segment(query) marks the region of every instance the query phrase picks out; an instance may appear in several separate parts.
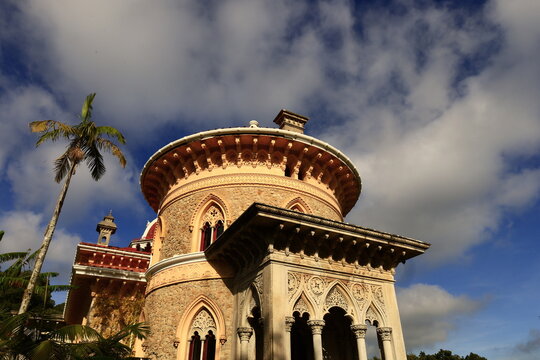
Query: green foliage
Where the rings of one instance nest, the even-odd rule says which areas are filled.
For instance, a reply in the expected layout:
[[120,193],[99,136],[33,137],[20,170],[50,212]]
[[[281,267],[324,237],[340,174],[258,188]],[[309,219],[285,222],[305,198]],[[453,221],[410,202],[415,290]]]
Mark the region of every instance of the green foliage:
[[49,322],[45,321],[34,314],[26,313],[12,316],[0,311],[0,359],[5,360],[73,360],[100,359],[109,360],[128,359],[132,352],[131,348],[121,342],[131,337],[136,337],[143,340],[148,332],[148,327],[141,323],[129,325],[118,332],[108,337],[104,337],[90,327],[81,325],[69,325],[58,328],[50,327]]
[[[32,253],[30,250],[25,252],[13,252],[0,254],[0,308],[9,311],[18,310],[24,289],[27,285],[31,274],[30,269],[33,265],[37,252]],[[69,289],[69,286],[61,285],[50,285],[50,279],[58,276],[58,273],[49,272],[40,274],[37,280],[37,285],[30,301],[30,311],[38,311],[57,312],[53,310],[55,304],[51,297],[51,293],[55,291],[61,291]]]
[[34,121],[29,124],[31,131],[36,132],[41,134],[36,143],[36,147],[47,141],[55,141],[59,139],[66,139],[68,143],[66,150],[61,156],[56,159],[54,163],[55,173],[55,181],[60,182],[69,172],[72,167],[77,165],[84,160],[89,168],[92,178],[97,181],[105,172],[105,168],[100,150],[104,150],[110,152],[113,156],[117,157],[123,167],[126,165],[126,160],[120,148],[110,139],[114,139],[121,144],[125,144],[125,137],[116,129],[109,126],[97,126],[91,119],[93,109],[92,104],[96,94],[92,93],[87,96],[81,110],[80,121],[77,125],[71,125],[53,120]]
[[426,354],[425,352],[421,352],[417,355],[413,354],[407,354],[407,360],[487,360],[486,358],[471,352],[470,354],[464,357],[451,353],[453,351],[440,349],[436,354]]

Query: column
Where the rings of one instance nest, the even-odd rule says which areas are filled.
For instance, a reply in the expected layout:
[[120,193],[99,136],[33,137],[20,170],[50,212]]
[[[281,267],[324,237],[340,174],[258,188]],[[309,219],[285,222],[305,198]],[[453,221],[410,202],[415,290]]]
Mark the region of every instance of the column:
[[384,360],[394,360],[394,353],[392,347],[391,339],[392,329],[389,327],[379,327],[381,328],[377,328],[377,333],[380,339],[383,344]]
[[325,324],[324,320],[310,320],[306,323],[310,326],[312,333],[313,338],[314,354],[314,360],[323,360],[322,335],[321,336],[324,325]]
[[286,330],[285,337],[285,343],[284,341],[285,347],[285,360],[291,360],[291,333],[292,327],[295,321],[295,318],[291,316],[287,316],[285,319],[285,332]]
[[248,358],[248,344],[251,337],[253,333],[253,329],[250,327],[240,327],[237,329],[237,333],[240,338],[240,360],[247,360]]
[[200,360],[204,360],[205,354],[205,340],[202,335],[200,339]]
[[355,325],[351,325],[351,329],[353,332],[355,336],[357,343],[358,356],[358,360],[367,360],[367,353],[365,339],[367,329],[367,325],[357,324]]

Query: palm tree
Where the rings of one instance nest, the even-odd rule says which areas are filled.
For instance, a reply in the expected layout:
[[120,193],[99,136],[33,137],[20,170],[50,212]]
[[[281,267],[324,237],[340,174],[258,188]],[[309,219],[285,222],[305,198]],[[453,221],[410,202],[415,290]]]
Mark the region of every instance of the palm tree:
[[112,138],[122,144],[126,144],[122,134],[115,128],[108,126],[98,126],[91,120],[92,112],[92,103],[95,97],[95,92],[87,96],[82,108],[80,116],[81,121],[76,125],[72,126],[55,120],[34,121],[29,124],[32,132],[42,133],[35,145],[38,146],[46,141],[55,141],[61,138],[69,140],[66,150],[54,163],[55,179],[58,183],[65,177],[65,181],[58,196],[53,214],[45,232],[42,244],[20,306],[19,314],[26,312],[40,272],[61,211],[62,207],[71,179],[75,172],[78,165],[84,160],[89,168],[92,178],[97,181],[102,177],[106,170],[100,150],[106,150],[119,159],[121,165],[125,168],[126,160],[120,148],[108,138]]

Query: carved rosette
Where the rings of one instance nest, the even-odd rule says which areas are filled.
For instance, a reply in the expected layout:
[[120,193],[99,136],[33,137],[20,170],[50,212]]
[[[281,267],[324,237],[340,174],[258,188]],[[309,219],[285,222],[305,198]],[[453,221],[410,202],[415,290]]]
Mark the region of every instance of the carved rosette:
[[377,333],[382,341],[389,341],[391,340],[392,328],[388,327],[381,327],[377,328]]
[[291,272],[288,272],[288,291],[289,299],[294,295],[300,286],[300,282],[295,274]]
[[372,285],[371,288],[373,298],[378,305],[379,305],[382,310],[385,310],[385,305],[383,293],[382,288],[383,287],[379,286]]
[[367,326],[365,325],[360,324],[350,325],[351,330],[354,334],[356,339],[364,339],[366,335],[367,330]]
[[308,320],[307,324],[310,326],[311,330],[313,335],[321,335],[322,333],[323,328],[325,324],[325,321],[323,320]]
[[316,302],[320,304],[320,297],[324,292],[326,286],[325,282],[322,278],[317,276],[313,276],[307,281],[309,291],[313,296]]

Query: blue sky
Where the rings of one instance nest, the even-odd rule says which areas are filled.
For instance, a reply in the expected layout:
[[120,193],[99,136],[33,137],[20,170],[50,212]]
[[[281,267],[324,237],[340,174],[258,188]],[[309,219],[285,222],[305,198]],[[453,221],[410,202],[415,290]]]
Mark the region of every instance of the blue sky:
[[408,351],[448,349],[463,355],[473,351],[491,359],[540,359],[540,280],[538,215],[540,187],[540,40],[540,2],[534,0],[492,1],[254,1],[66,1],[7,1],[0,5],[0,187],[0,228],[6,231],[1,251],[37,248],[60,186],[53,182],[52,161],[64,150],[61,142],[34,149],[35,138],[28,130],[28,122],[48,118],[73,123],[87,93],[96,92],[94,119],[119,128],[129,141],[124,148],[129,164],[125,170],[107,157],[107,174],[96,184],[81,167],[69,193],[45,267],[61,272],[59,282],[67,282],[77,242],[96,240],[95,225],[112,208],[119,228],[112,245],[122,246],[142,234],[146,222],[155,216],[140,194],[138,178],[142,165],[160,146],[190,133],[221,127],[243,126],[254,118],[266,127],[282,107],[311,117],[306,133],[331,143],[352,158],[362,177],[364,192],[345,221],[413,237],[433,244],[431,250],[398,269],[398,295]]

